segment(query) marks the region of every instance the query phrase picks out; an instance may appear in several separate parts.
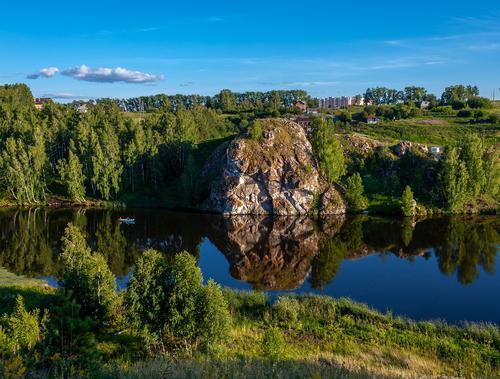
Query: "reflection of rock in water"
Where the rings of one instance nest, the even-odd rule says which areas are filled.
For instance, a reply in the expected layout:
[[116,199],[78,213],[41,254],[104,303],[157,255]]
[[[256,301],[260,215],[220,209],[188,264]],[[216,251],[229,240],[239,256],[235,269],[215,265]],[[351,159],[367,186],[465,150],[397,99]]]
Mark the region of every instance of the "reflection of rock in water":
[[268,290],[290,290],[300,287],[310,271],[312,260],[319,250],[321,240],[332,236],[339,228],[342,222],[342,218],[333,219],[319,227],[312,219],[305,217],[296,218],[284,217],[233,216],[222,218],[212,219],[208,234],[209,238],[226,257],[230,264],[230,272],[233,277],[250,283],[255,289]]

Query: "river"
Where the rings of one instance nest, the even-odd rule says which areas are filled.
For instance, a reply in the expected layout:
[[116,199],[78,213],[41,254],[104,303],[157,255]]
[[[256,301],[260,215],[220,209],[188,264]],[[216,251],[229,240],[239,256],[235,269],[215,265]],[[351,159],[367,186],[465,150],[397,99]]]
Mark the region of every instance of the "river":
[[[62,271],[58,256],[65,227],[70,221],[85,230],[92,249],[105,255],[120,288],[125,288],[136,258],[147,248],[154,248],[164,253],[166,259],[185,249],[196,256],[205,279],[212,278],[226,288],[266,290],[272,296],[291,293],[310,293],[350,298],[382,311],[417,319],[440,319],[453,324],[464,320],[492,322],[500,325],[500,281],[498,257],[500,242],[500,220],[499,216],[438,218],[414,222],[405,219],[363,216],[345,219],[335,218],[319,221],[304,217],[300,218],[237,216],[233,217],[154,210],[134,209],[116,211],[87,209],[38,209],[24,210],[2,209],[0,213],[0,266],[13,274],[43,279],[55,287]],[[117,221],[122,215],[135,218],[135,225],[122,224]]]

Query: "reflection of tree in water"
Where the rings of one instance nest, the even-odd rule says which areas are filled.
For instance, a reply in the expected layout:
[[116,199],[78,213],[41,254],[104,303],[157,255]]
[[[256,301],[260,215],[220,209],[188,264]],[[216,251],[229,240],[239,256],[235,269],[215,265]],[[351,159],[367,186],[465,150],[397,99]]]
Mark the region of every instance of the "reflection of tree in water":
[[305,218],[283,218],[240,216],[232,217],[140,210],[132,211],[137,220],[134,226],[117,224],[116,220],[123,212],[95,210],[6,210],[0,210],[0,265],[17,275],[38,276],[59,276],[61,268],[57,258],[60,247],[60,240],[69,221],[86,231],[91,249],[101,252],[107,259],[113,272],[120,277],[127,275],[141,251],[151,247],[163,252],[167,258],[184,249],[198,256],[200,246],[206,235],[228,259],[232,277],[250,282],[256,289],[293,289],[301,286],[308,273],[313,288],[322,288],[332,281],[338,273],[343,259],[356,259],[372,254],[395,255],[403,259],[413,260],[421,256],[429,258],[434,250],[441,272],[447,275],[456,274],[460,283],[473,283],[480,274],[480,268],[489,273],[494,271],[500,236],[500,221],[499,217],[447,218],[423,220],[415,224],[410,220],[391,218],[357,217],[343,222],[336,218],[318,221]]
[[94,251],[98,251],[106,257],[113,273],[120,277],[125,276],[130,270],[139,254],[145,249],[152,247],[164,253],[167,258],[183,249],[195,254],[199,254],[199,246],[203,240],[203,230],[205,223],[201,216],[170,213],[163,212],[159,218],[157,213],[145,211],[137,211],[137,223],[133,226],[121,225],[116,222],[119,215],[112,211],[75,209],[48,210],[44,209],[34,209],[30,210],[0,210],[0,264],[15,274],[33,277],[40,276],[60,276],[61,266],[58,260],[61,238],[68,223],[71,222],[86,232],[89,244]]
[[500,221],[498,217],[469,219],[453,218],[431,219],[415,223],[410,219],[366,218],[356,218],[345,223],[339,233],[323,242],[320,246],[319,252],[312,261],[312,272],[310,280],[313,288],[322,288],[334,279],[340,268],[343,259],[354,259],[373,254],[392,254],[404,259],[413,260],[418,256],[429,257],[433,248],[435,252],[441,272],[450,275],[456,272],[460,283],[467,284],[474,282],[479,274],[479,267],[490,273],[494,271],[500,236]]
[[412,218],[408,217],[405,217],[402,222],[401,225],[401,240],[404,246],[408,247],[411,242],[413,238],[413,233],[415,225],[415,223]]
[[442,228],[442,237],[435,245],[435,253],[438,259],[440,269],[444,274],[451,275],[456,271],[459,282],[465,284],[473,283],[479,275],[479,265],[488,273],[493,273],[495,267],[498,245],[500,241],[499,226],[499,222],[495,219],[487,219],[475,222],[457,218],[451,218],[447,220]]
[[339,233],[329,238],[322,238],[318,253],[313,259],[310,280],[312,288],[318,288],[322,289],[335,278],[341,266],[342,261],[346,258],[348,252],[363,251],[364,247],[363,236],[363,232],[361,219],[360,218],[344,223]]
[[129,244],[121,229],[121,224],[112,221],[111,214],[107,211],[103,216],[99,224],[95,235],[96,245],[96,250],[106,258],[112,272],[119,277],[124,277],[128,272],[130,268],[134,263],[140,252],[136,246]]
[[0,214],[0,265],[6,268],[10,271],[18,275],[25,275],[29,276],[40,275],[49,275],[59,270],[58,263],[54,261],[53,248],[48,240],[50,235],[47,225],[47,211],[40,209],[30,210],[24,211],[2,211]]

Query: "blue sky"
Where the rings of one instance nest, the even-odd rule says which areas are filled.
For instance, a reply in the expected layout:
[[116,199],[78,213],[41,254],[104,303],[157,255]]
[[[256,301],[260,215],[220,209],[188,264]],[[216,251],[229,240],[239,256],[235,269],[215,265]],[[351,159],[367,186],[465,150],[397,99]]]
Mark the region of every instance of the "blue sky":
[[316,96],[355,95],[374,85],[401,88],[407,85],[421,85],[439,95],[445,86],[459,83],[479,85],[482,96],[490,96],[495,87],[500,98],[500,3],[496,1],[437,1],[430,3],[413,1],[357,2],[326,1],[322,2],[255,0],[250,2],[230,1],[196,1],[171,3],[167,1],[96,1],[74,2],[53,0],[49,2],[11,1],[0,5],[2,16],[0,23],[0,83],[28,83],[35,96],[51,95],[69,99],[76,97],[127,97],[160,93],[213,94],[226,87],[236,91],[282,89],[304,89]]

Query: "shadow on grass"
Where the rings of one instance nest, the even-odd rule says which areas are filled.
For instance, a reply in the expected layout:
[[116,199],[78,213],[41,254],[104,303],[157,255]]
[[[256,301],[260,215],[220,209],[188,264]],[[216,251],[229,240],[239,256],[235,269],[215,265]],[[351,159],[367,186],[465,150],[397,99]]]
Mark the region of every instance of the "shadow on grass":
[[354,373],[325,361],[320,360],[312,362],[297,360],[284,360],[276,361],[268,359],[252,358],[242,359],[190,359],[182,360],[158,359],[137,362],[127,366],[102,368],[95,373],[95,378],[128,378],[132,379],[147,378],[155,379],[166,378],[283,378],[360,378],[373,378],[374,376],[364,372]]
[[27,286],[23,285],[0,285],[0,316],[6,313],[11,313],[14,307],[17,296],[20,295],[24,298],[24,302],[27,310],[40,309],[48,309],[50,304],[57,298],[56,290],[48,285]]

